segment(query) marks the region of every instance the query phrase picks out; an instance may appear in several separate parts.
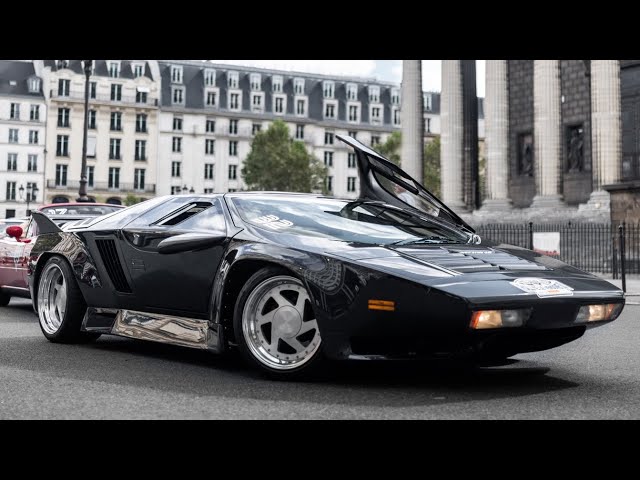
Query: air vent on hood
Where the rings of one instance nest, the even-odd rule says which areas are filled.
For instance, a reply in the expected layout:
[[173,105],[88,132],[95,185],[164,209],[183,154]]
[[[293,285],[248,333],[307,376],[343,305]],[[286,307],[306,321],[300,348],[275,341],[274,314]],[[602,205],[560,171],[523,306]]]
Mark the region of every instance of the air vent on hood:
[[108,239],[97,239],[96,244],[104,265],[112,283],[116,291],[123,293],[131,293],[132,291],[125,276],[116,248],[114,240]]

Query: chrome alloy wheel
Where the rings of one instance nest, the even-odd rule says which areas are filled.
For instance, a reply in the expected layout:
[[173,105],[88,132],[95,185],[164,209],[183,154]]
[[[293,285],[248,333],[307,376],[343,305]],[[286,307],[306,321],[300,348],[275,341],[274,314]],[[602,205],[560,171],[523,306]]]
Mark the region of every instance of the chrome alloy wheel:
[[242,328],[245,341],[252,355],[261,363],[276,370],[289,370],[299,367],[312,359],[320,346],[321,340],[316,319],[307,290],[298,279],[283,275],[269,278],[258,285],[247,298],[242,315]]
[[65,317],[67,302],[67,285],[62,271],[60,267],[54,263],[49,265],[42,274],[39,284],[38,291],[38,309],[39,319],[43,329],[49,334],[53,335],[59,330]]

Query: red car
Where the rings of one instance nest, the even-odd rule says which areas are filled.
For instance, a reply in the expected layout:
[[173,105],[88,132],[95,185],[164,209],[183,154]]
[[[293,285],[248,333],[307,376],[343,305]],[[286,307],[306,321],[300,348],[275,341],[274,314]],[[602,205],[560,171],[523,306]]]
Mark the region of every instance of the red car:
[[[27,261],[37,234],[37,224],[31,219],[26,219],[23,224],[6,226],[6,236],[0,237],[0,306],[6,306],[12,296],[29,298],[30,296],[27,280]],[[119,205],[96,203],[60,203],[45,205],[36,209],[46,214],[57,224],[61,226],[69,222],[112,213],[126,207]]]

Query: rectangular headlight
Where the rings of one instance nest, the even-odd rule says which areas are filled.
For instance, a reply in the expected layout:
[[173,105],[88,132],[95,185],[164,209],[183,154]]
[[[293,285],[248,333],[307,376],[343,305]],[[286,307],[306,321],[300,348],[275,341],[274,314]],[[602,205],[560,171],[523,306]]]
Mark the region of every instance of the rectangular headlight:
[[473,312],[470,324],[470,328],[475,329],[486,329],[512,327],[520,327],[525,323],[531,313],[531,309],[515,309],[511,310],[483,310]]
[[576,323],[583,323],[599,321],[613,320],[618,317],[621,312],[623,307],[623,303],[617,303],[615,304],[595,304],[582,306],[579,310],[575,320]]

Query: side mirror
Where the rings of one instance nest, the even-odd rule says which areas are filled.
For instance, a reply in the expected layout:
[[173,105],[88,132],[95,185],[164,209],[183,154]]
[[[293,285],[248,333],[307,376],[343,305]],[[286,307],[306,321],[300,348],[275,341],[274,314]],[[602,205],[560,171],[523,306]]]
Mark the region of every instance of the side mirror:
[[23,230],[21,226],[15,225],[6,228],[6,232],[8,236],[12,237],[19,241],[23,234]]
[[162,240],[158,245],[158,252],[161,254],[167,254],[183,252],[194,250],[203,249],[222,244],[226,238],[226,234],[221,232],[213,232],[211,233],[186,233],[173,236]]

